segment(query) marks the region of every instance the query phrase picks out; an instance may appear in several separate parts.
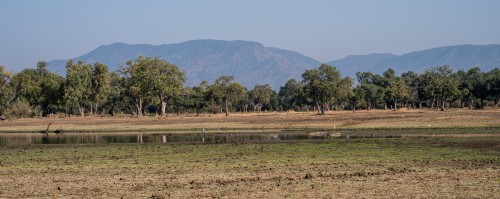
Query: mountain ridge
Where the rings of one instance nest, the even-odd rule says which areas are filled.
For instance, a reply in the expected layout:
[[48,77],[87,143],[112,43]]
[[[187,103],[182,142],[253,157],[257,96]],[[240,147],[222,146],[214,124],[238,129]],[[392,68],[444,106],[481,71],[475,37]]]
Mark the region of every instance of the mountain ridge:
[[500,44],[477,45],[469,44],[458,45],[438,47],[406,53],[407,54],[387,56],[387,53],[383,54],[368,54],[372,56],[368,59],[362,57],[369,55],[355,55],[358,59],[353,61],[351,55],[338,60],[327,62],[328,64],[336,66],[348,76],[355,77],[355,73],[361,71],[369,71],[380,74],[389,68],[394,68],[398,74],[409,71],[412,71],[420,73],[431,67],[438,66],[447,65],[459,70],[466,70],[473,67],[479,67],[484,71],[488,71],[496,67],[500,67]]
[[[81,60],[89,63],[100,62],[109,66],[111,71],[118,70],[120,66],[124,65],[126,61],[134,59],[141,55],[148,56],[159,56],[168,61],[176,65],[187,74],[187,85],[196,85],[205,79],[211,82],[221,75],[231,75],[235,76],[235,80],[241,83],[248,88],[252,88],[256,84],[269,84],[276,90],[290,78],[299,78],[306,68],[308,69],[319,66],[320,62],[293,51],[276,48],[266,47],[258,42],[238,40],[230,41],[203,39],[201,40],[192,40],[179,43],[158,45],[140,44],[129,44],[118,42],[106,45],[101,45],[94,50],[79,57],[72,58],[75,60]],[[65,70],[64,65],[67,60],[55,60],[48,63],[48,69],[60,74],[65,74]]]
[[[129,44],[118,42],[101,46],[81,56],[73,58],[73,60],[81,60],[89,63],[100,62],[109,66],[111,71],[119,70],[128,60],[132,60],[141,55],[146,56],[159,56],[176,65],[186,73],[188,86],[196,85],[205,80],[212,82],[218,77],[224,75],[233,75],[237,81],[250,89],[257,84],[269,84],[275,89],[279,89],[285,82],[291,78],[301,79],[302,73],[307,69],[318,67],[321,63],[323,63],[294,51],[272,47],[267,47],[259,42],[239,40],[230,41],[205,39],[187,41],[179,43],[155,45],[145,44]],[[349,76],[355,79],[356,72],[363,71],[370,71],[379,74],[391,67],[399,74],[406,71],[422,72],[429,67],[441,65],[447,65],[464,70],[478,66],[484,71],[500,66],[500,44],[478,45],[467,44],[461,45],[439,47],[397,55],[389,53],[374,53],[363,55],[349,55],[341,59],[331,61],[326,63],[337,67],[343,76]],[[48,62],[48,69],[64,76],[66,60],[61,59]]]

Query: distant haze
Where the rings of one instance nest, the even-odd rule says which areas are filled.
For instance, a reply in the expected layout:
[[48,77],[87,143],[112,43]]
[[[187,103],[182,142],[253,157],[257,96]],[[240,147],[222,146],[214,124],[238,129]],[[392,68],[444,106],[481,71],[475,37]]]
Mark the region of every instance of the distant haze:
[[468,44],[483,45],[500,43],[500,27],[498,23],[500,16],[500,0],[429,0],[411,1],[389,0],[317,0],[313,1],[293,0],[263,0],[243,1],[221,0],[202,1],[124,0],[99,0],[77,1],[51,0],[24,0],[22,1],[2,1],[0,8],[0,65],[4,65],[11,70],[18,71],[26,67],[35,67],[38,60],[50,60],[77,57],[93,50],[100,45],[121,42],[132,44],[149,44],[156,45],[177,43],[199,39],[237,40],[256,41],[268,46],[291,50],[323,62],[340,59],[349,55],[365,55],[373,53],[387,53],[402,55],[410,52],[444,46]]

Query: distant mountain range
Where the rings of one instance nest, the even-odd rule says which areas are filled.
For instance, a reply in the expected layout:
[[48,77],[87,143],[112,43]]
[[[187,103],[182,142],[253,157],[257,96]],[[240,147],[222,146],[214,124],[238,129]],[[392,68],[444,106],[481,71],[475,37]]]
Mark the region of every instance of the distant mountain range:
[[[124,65],[126,61],[134,59],[141,55],[148,56],[159,56],[181,68],[186,73],[188,86],[196,85],[205,80],[211,82],[221,75],[233,75],[238,82],[251,89],[257,84],[270,84],[274,89],[278,89],[290,78],[301,79],[301,74],[307,69],[318,67],[321,62],[296,52],[277,48],[266,47],[259,43],[248,41],[194,40],[176,44],[154,45],[139,44],[133,45],[122,43],[116,43],[102,46],[82,56],[73,58],[73,60],[81,60],[89,63],[100,62],[109,66],[111,71],[119,70],[120,66]],[[448,65],[458,69],[466,69],[478,66],[485,72],[495,67],[500,67],[500,45],[460,45],[432,49],[414,52],[402,55],[385,54],[351,55],[339,60],[328,62],[328,64],[338,67],[342,75],[355,78],[355,73],[359,71],[371,71],[379,74],[389,68],[393,68],[399,73],[409,71],[422,72],[428,67],[443,65]],[[64,76],[66,60],[53,60],[48,63],[48,69]]]
[[400,56],[389,54],[351,55],[339,60],[328,62],[331,65],[337,66],[343,75],[354,77],[356,72],[361,71],[369,71],[380,74],[389,68],[396,70],[396,72],[401,73],[409,71],[422,72],[431,67],[436,66],[448,65],[456,69],[466,70],[473,67],[480,67],[484,72],[500,66],[500,45],[457,45],[453,46],[442,47],[408,53]]
[[[319,66],[320,62],[296,52],[275,48],[266,47],[257,42],[241,41],[197,40],[175,44],[159,45],[160,46],[148,45],[132,45],[121,43],[117,43],[101,46],[85,55],[72,59],[85,61],[89,63],[100,62],[108,65],[111,71],[118,70],[126,61],[136,59],[139,55],[150,56],[160,56],[167,61],[176,65],[187,74],[187,85],[196,85],[205,80],[212,82],[218,77],[224,75],[234,75],[236,80],[251,90],[257,84],[270,84],[274,89],[278,89],[282,85],[290,78],[300,78],[302,73],[307,69],[313,68]],[[61,74],[65,74],[65,64],[67,60],[56,60],[48,62],[48,69]]]

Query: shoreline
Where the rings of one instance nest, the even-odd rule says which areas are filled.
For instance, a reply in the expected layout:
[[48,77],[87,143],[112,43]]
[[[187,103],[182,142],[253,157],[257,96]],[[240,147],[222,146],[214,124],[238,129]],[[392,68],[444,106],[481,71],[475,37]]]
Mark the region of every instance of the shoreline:
[[139,118],[125,117],[101,117],[97,116],[64,118],[24,118],[0,121],[0,133],[29,132],[39,132],[47,130],[47,125],[51,123],[50,130],[62,130],[67,133],[72,132],[142,132],[165,131],[190,132],[203,131],[229,130],[236,131],[271,131],[275,130],[294,131],[328,131],[351,130],[387,130],[466,129],[489,128],[500,128],[500,109],[469,110],[461,109],[454,109],[444,112],[429,110],[402,110],[398,111],[384,110],[359,111],[354,113],[350,111],[330,111],[324,116],[309,112],[283,112],[261,113],[234,113],[229,116],[215,115],[188,116],[184,115],[179,116],[159,117],[151,116]]

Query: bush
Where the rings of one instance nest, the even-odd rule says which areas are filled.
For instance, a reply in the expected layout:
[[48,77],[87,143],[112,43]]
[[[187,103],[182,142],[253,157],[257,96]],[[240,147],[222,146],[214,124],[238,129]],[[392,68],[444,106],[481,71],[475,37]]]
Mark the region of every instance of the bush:
[[21,117],[29,117],[33,116],[33,111],[28,102],[24,100],[16,100],[11,106],[8,112],[9,116],[18,118]]

